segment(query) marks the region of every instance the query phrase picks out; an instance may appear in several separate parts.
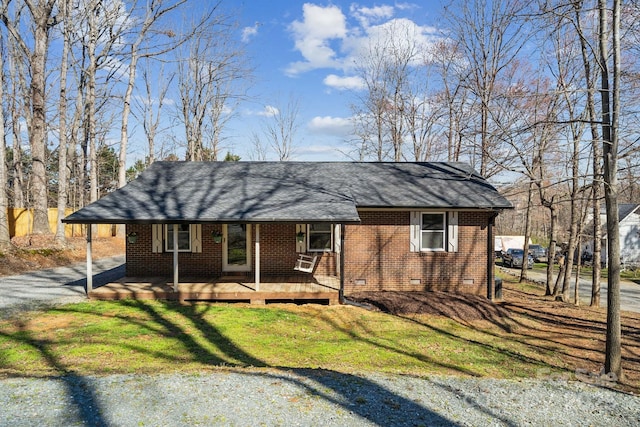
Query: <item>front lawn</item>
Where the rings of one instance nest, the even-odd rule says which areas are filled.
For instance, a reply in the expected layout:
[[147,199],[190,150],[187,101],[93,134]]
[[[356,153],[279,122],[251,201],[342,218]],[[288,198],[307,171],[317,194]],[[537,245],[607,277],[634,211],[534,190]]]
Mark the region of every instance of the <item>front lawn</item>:
[[[595,372],[602,366],[604,343],[604,311],[560,305],[537,295],[543,293],[509,282],[505,287],[505,301],[496,312],[474,317],[412,313],[387,313],[351,306],[283,305],[254,306],[237,304],[205,304],[181,305],[172,302],[150,301],[89,302],[64,306],[42,312],[33,312],[0,322],[0,376],[42,376],[70,374],[91,375],[126,373],[194,372],[213,369],[276,368],[325,369],[348,373],[370,371],[421,375],[440,374],[503,378],[540,377],[562,375],[575,376],[576,370]],[[640,347],[640,318],[635,315],[624,316],[626,387],[640,391],[640,361],[628,355],[637,354]]]

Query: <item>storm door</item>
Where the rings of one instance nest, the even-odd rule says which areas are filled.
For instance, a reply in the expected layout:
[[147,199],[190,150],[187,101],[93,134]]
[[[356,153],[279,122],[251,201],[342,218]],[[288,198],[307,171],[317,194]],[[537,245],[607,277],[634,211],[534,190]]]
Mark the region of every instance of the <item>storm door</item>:
[[246,224],[223,224],[223,271],[233,272],[234,271],[251,271],[251,226]]

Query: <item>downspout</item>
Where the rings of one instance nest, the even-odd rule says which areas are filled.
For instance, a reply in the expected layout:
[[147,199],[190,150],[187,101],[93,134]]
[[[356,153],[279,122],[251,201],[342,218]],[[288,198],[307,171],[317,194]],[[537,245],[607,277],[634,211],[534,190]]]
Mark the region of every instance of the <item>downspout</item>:
[[493,231],[493,227],[495,223],[495,218],[499,215],[500,211],[496,211],[488,218],[487,235],[487,298],[493,302],[495,298],[494,277],[494,254],[495,250],[494,243]]

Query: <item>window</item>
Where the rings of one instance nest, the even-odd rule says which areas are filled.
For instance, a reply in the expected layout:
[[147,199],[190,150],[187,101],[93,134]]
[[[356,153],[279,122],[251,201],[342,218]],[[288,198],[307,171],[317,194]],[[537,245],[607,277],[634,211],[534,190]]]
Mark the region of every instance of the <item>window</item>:
[[[178,252],[191,252],[191,245],[190,224],[178,224]],[[165,242],[165,251],[169,252],[173,252],[173,224],[168,224],[164,226]]]
[[329,223],[313,223],[308,225],[308,252],[324,252],[331,251],[333,240],[333,232],[332,234],[333,226]]
[[421,218],[420,247],[422,251],[444,251],[445,249],[446,222],[444,213],[422,213]]

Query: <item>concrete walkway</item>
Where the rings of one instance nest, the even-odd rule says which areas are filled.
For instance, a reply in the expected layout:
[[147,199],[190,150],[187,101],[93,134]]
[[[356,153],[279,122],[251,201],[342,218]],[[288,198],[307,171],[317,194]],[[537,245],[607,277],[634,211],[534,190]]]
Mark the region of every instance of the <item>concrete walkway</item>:
[[[640,312],[640,284],[625,280],[621,280],[620,289],[621,309],[625,311]],[[581,305],[589,305],[591,296],[591,279],[581,277],[579,281],[579,295]],[[546,283],[546,272],[542,271],[528,270],[526,274],[528,279],[542,284]],[[607,307],[607,281],[605,277],[601,282],[601,307]],[[503,271],[518,278],[521,270],[513,268],[500,267]],[[575,274],[570,281],[570,290],[569,294],[572,302],[574,296],[575,282]],[[558,274],[554,274],[554,284]]]
[[[86,299],[86,263],[81,263],[71,266],[39,270],[15,276],[0,276],[0,318],[6,317],[17,311],[36,308],[54,304],[81,301]],[[123,254],[122,256],[94,260],[93,266],[94,278],[94,287],[107,283],[125,275],[125,258]]]

